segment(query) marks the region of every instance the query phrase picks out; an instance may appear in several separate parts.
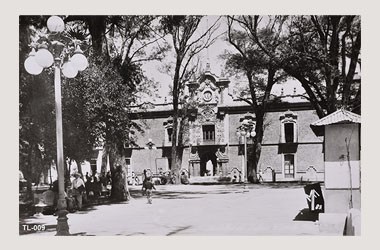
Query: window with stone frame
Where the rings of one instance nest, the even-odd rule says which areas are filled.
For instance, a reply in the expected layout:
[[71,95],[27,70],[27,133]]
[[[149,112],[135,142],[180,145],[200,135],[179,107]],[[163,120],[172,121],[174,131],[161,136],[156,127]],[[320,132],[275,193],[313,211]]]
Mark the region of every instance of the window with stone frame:
[[294,164],[294,155],[292,154],[285,154],[284,157],[284,174],[285,178],[294,178],[295,169]]
[[297,114],[293,113],[293,112],[289,110],[280,116],[281,126],[280,143],[297,143],[298,139],[297,132],[298,134],[297,123]]
[[285,138],[285,143],[293,143],[294,141],[294,129],[295,123],[292,123],[288,122],[290,123],[286,123],[284,124]]
[[165,130],[164,135],[164,144],[170,144],[172,142],[173,130],[173,121],[172,117],[169,117],[163,124]]
[[172,140],[173,128],[170,127],[170,128],[165,129],[167,130],[168,142],[172,142]]
[[203,140],[206,141],[214,141],[215,139],[215,125],[204,125],[202,126],[203,134]]

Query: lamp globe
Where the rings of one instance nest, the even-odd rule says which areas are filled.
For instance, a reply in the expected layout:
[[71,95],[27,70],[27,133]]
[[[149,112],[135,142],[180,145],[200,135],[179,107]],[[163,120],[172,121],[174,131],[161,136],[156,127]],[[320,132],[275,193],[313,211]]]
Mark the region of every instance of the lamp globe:
[[42,44],[38,46],[40,47],[39,48],[35,56],[35,59],[38,64],[42,67],[45,68],[49,67],[53,64],[54,60],[53,55],[48,51],[47,46],[46,44]]
[[28,73],[34,75],[38,75],[42,72],[43,68],[37,63],[35,59],[35,55],[36,53],[34,47],[31,52],[29,54],[28,58],[25,60],[24,65],[25,68]]
[[88,65],[88,63],[87,59],[83,54],[82,50],[81,50],[78,45],[77,48],[74,53],[74,54],[71,59],[71,61],[74,67],[75,67],[80,71],[82,71],[86,69]]
[[47,26],[50,32],[55,33],[59,33],[63,31],[64,29],[64,22],[60,17],[56,16],[51,16],[47,21]]
[[66,62],[65,62],[62,67],[62,73],[63,73],[65,77],[69,78],[73,78],[77,75],[78,71],[78,69],[74,66],[70,60]]

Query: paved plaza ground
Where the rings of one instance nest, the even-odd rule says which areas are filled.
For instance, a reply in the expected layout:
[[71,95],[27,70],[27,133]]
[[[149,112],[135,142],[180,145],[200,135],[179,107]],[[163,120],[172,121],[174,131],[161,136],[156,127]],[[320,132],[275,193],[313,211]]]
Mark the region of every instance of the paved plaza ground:
[[[128,202],[99,205],[87,208],[83,211],[68,214],[70,233],[74,235],[94,235],[155,236],[179,236],[188,235],[193,236],[258,235],[320,235],[318,223],[308,217],[306,197],[302,185],[294,184],[261,184],[205,185],[167,185],[157,186],[153,196],[153,204],[147,204],[147,198],[141,194],[141,186],[130,187],[132,199]],[[43,235],[50,236],[55,235],[56,216],[48,215],[39,215],[20,220],[20,226],[38,224],[45,225],[46,231],[30,231],[25,235]]]

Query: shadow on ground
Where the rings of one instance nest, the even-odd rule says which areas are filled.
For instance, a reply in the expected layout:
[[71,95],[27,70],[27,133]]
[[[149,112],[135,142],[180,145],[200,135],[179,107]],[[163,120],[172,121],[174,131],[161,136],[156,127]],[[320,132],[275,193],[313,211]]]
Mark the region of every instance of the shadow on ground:
[[192,226],[184,226],[186,227],[181,227],[173,231],[168,233],[168,234],[165,235],[168,236],[174,235],[182,231],[184,231],[190,228]]
[[[215,190],[204,192],[206,191],[181,191],[165,190],[161,190],[153,191],[153,198],[168,199],[195,199],[204,198],[205,195],[226,194],[230,194],[232,193],[243,192],[240,187],[239,189],[236,188],[231,188],[230,190],[226,189]],[[135,190],[130,190],[131,197],[135,199],[139,199],[143,198],[147,199],[146,198],[145,194],[144,196],[142,192],[143,191],[134,189]]]
[[299,182],[272,182],[270,183],[266,183],[256,184],[256,186],[268,188],[275,189],[286,188],[293,189],[300,188],[304,188],[305,184],[306,185],[311,183],[301,182],[303,183]]
[[310,211],[308,208],[304,208],[299,212],[293,220],[294,221],[312,221],[314,222],[318,220],[319,212],[315,211]]

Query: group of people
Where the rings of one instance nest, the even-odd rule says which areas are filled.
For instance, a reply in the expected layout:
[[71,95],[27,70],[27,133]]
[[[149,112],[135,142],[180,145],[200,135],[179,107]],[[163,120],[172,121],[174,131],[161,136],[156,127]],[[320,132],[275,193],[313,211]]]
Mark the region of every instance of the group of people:
[[[111,174],[110,172],[99,176],[100,175],[89,176],[88,171],[84,177],[78,172],[75,172],[72,176],[75,178],[70,181],[68,178],[65,184],[65,198],[67,202],[67,208],[69,211],[82,210],[83,206],[83,202],[90,196],[99,194],[99,189],[94,188],[95,184],[102,188],[110,188],[112,183]],[[143,195],[146,195],[148,202],[148,204],[152,204],[152,194],[153,190],[156,190],[152,179],[152,175],[144,171],[144,178],[142,187]],[[57,205],[58,195],[58,181],[55,181],[52,186],[52,190],[55,194],[55,201],[54,207],[58,206]]]
[[96,183],[100,182],[103,186],[111,185],[112,180],[111,176],[111,172],[109,170],[107,173],[103,173],[99,174],[100,173],[96,173],[92,175],[90,175],[87,171],[85,177],[86,183]]
[[[68,211],[72,211],[76,209],[81,210],[82,208],[83,200],[83,196],[86,190],[84,181],[81,177],[80,173],[74,173],[73,175],[74,179],[71,181],[67,178],[64,184],[64,191],[65,189],[64,195],[66,200],[67,206]],[[56,210],[57,206],[58,198],[59,194],[58,193],[58,180],[57,180],[53,182],[51,191],[52,190],[54,193],[54,207]]]
[[96,173],[92,175],[88,175],[88,171],[85,176],[86,184],[86,195],[90,197],[97,197],[101,196],[103,191],[110,191],[112,182],[111,174],[109,170],[106,174],[104,173],[100,174]]
[[[100,196],[103,189],[110,189],[112,181],[110,172],[100,175],[96,174],[92,176],[87,172],[84,179],[78,171],[71,175],[74,179],[67,178],[65,182],[65,196],[67,203],[67,208],[69,211],[80,210],[83,208],[83,203],[87,198],[92,196],[96,197]],[[56,179],[52,186],[52,190],[55,194],[55,200],[54,204],[56,208],[58,197],[58,182]]]

